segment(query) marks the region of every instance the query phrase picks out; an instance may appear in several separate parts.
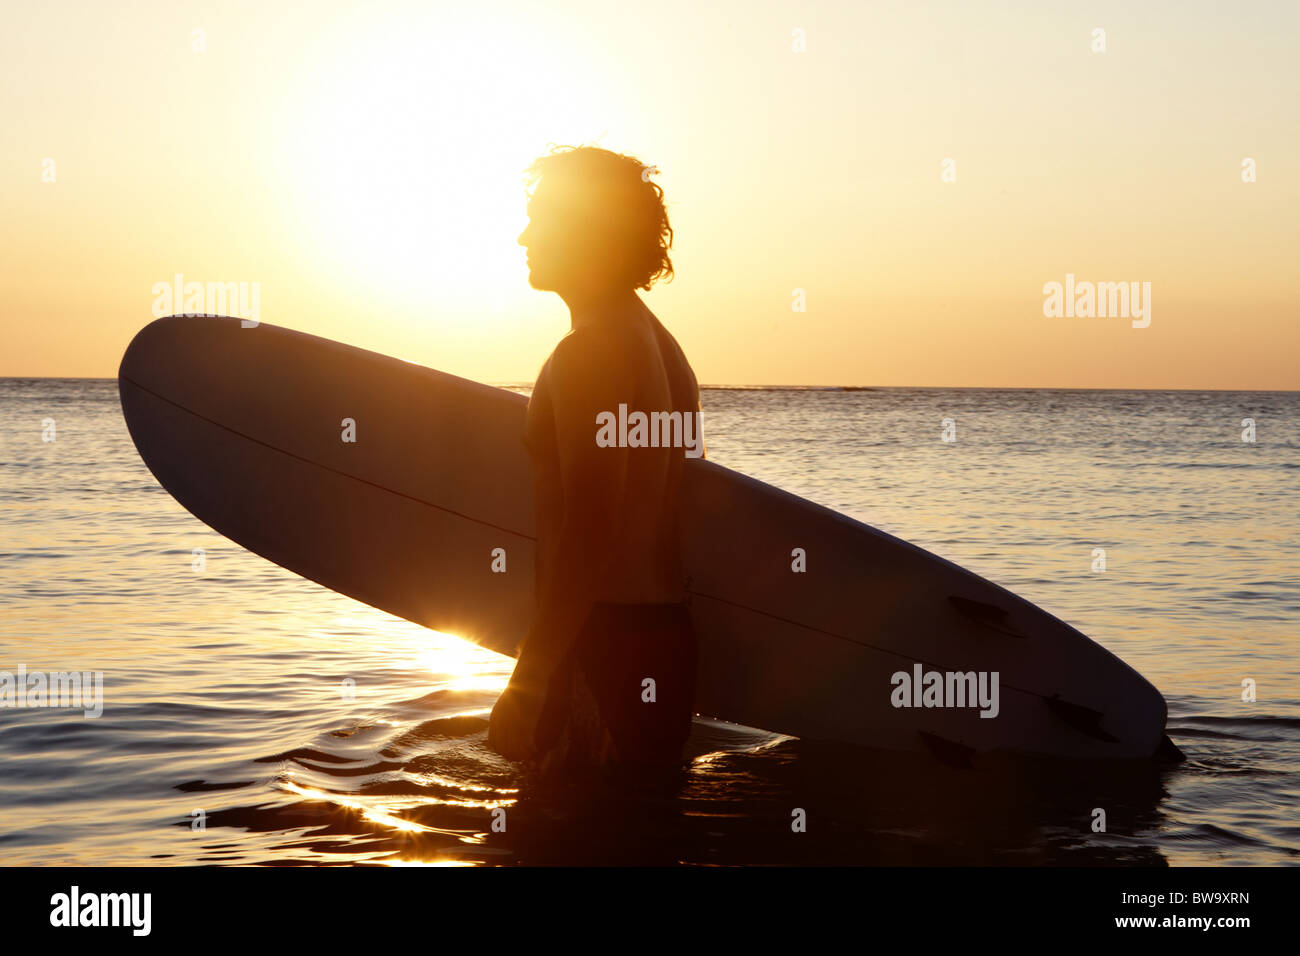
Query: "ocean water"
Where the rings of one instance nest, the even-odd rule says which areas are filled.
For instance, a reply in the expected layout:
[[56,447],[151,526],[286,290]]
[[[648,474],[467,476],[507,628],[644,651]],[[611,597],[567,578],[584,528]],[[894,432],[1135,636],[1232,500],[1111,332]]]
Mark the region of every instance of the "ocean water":
[[[188,515],[154,480],[129,441],[113,380],[0,380],[0,672],[102,671],[104,712],[95,719],[68,708],[0,708],[0,864],[283,864],[482,865],[549,863],[728,864],[1294,864],[1300,861],[1300,459],[1300,393],[890,389],[709,389],[702,398],[710,458],[901,536],[998,582],[1073,624],[1145,674],[1170,701],[1169,733],[1188,758],[1176,766],[1035,768],[977,773],[697,719],[689,746],[693,761],[672,796],[539,787],[486,747],[486,719],[513,662],[351,601],[249,554]],[[807,833],[791,832],[793,809],[807,812]],[[1106,809],[1106,832],[1092,832],[1096,807]],[[945,418],[955,423],[956,442],[940,441]],[[1243,442],[1243,419],[1255,422],[1255,442]]]

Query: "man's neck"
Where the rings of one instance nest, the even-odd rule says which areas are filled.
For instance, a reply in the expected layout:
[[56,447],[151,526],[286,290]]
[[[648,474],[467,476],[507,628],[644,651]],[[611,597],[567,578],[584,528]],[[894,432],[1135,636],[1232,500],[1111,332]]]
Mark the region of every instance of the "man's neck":
[[569,295],[561,295],[570,310],[572,329],[635,317],[645,314],[644,304],[634,290],[624,289],[583,296]]

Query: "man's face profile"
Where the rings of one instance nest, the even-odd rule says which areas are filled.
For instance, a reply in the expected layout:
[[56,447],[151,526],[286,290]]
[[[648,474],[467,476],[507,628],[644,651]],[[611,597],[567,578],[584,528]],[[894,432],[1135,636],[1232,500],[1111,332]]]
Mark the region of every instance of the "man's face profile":
[[607,244],[599,241],[599,233],[589,215],[584,214],[583,205],[570,190],[558,188],[543,181],[539,183],[528,203],[529,223],[517,240],[526,249],[530,286],[541,291],[563,291],[593,285],[601,274],[607,271],[611,251]]

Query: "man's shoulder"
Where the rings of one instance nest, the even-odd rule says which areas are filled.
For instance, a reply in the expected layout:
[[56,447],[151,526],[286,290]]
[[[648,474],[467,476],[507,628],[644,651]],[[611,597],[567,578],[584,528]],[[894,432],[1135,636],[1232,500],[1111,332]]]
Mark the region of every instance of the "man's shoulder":
[[632,330],[613,325],[595,324],[573,329],[562,338],[553,351],[549,363],[553,378],[563,379],[576,372],[600,370],[616,372],[620,374],[634,374],[640,357],[646,352],[644,345]]

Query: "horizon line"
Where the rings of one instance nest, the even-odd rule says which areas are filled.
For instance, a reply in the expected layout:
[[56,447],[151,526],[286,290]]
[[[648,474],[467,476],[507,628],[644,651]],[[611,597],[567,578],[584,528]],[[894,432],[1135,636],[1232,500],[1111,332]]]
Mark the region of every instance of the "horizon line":
[[[1173,392],[1230,392],[1293,393],[1300,392],[1300,388],[1251,388],[1130,386],[1126,387],[1031,385],[980,385],[974,386],[936,385],[856,385],[834,384],[718,384],[699,384],[700,390],[762,390],[859,391],[914,390],[1024,391]],[[40,376],[6,375],[0,377],[0,381],[118,381],[118,376]],[[516,388],[533,387],[534,382],[503,381],[489,382],[480,383],[502,388]]]

